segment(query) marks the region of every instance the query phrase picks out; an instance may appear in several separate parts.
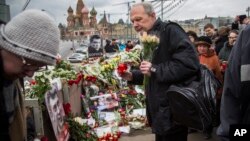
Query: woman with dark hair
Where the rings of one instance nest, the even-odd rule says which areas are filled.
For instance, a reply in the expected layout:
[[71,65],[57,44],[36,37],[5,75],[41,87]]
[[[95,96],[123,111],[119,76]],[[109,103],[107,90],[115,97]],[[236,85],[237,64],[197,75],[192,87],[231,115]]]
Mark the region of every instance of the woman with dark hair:
[[228,41],[228,37],[230,29],[231,28],[225,27],[227,26],[223,26],[219,28],[218,33],[218,37],[215,41],[215,50],[217,55],[218,55],[220,51],[223,47],[225,43],[226,42]]
[[196,41],[198,37],[196,33],[197,32],[195,32],[191,30],[190,29],[187,33],[187,36],[188,34],[190,41],[191,39],[191,42],[195,44]]

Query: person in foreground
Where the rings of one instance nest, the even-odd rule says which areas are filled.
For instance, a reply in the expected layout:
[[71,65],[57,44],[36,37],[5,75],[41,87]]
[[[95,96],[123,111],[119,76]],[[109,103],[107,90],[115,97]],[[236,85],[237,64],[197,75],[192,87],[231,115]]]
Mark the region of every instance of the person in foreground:
[[0,76],[1,74],[0,81],[0,126],[1,124],[0,133],[0,140],[7,141],[22,141],[26,140],[26,125],[25,123],[26,119],[24,111],[23,98],[22,78],[26,76],[32,77],[35,71],[37,71],[42,67],[46,65],[52,65],[56,63],[56,56],[58,52],[59,46],[60,37],[59,30],[55,24],[54,20],[49,15],[44,12],[40,10],[26,10],[14,17],[10,22],[5,25],[0,25],[0,65],[1,69]]
[[173,23],[167,24],[156,18],[156,14],[151,4],[146,2],[142,2],[132,6],[130,15],[134,28],[138,32],[147,32],[147,34],[156,35],[160,40],[159,46],[153,51],[154,57],[152,58],[152,62],[146,61],[142,61],[139,68],[141,70],[136,70],[122,74],[121,77],[127,80],[133,84],[142,84],[144,75],[149,77],[149,83],[145,87],[147,114],[149,123],[152,128],[152,132],[156,134],[156,141],[186,141],[187,139],[188,130],[185,126],[177,124],[173,121],[168,102],[168,99],[166,95],[166,92],[171,84],[177,83],[181,83],[186,81],[197,74],[199,70],[199,63],[198,56],[196,52],[194,47],[183,29],[178,25]]
[[228,64],[225,75],[224,83],[224,87],[222,97],[220,114],[221,116],[221,123],[216,134],[220,136],[222,141],[229,141],[229,135],[230,125],[237,124],[250,124],[250,97],[249,93],[250,89],[250,38],[249,40],[250,32],[250,25],[247,25],[241,32],[233,48],[229,58]]

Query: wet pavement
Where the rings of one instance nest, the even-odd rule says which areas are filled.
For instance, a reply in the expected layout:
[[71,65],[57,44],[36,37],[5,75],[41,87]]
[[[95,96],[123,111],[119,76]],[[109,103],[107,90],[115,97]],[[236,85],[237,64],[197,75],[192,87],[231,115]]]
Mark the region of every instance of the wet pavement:
[[[143,130],[136,130],[130,131],[132,132],[128,135],[123,135],[119,141],[155,141],[154,135],[150,133],[152,132],[151,131],[150,128],[147,128]],[[205,138],[204,140],[204,136],[203,134],[198,132],[189,134],[188,137],[188,141],[220,141],[218,137],[217,137],[215,133],[216,129],[215,128],[211,139],[206,140]]]

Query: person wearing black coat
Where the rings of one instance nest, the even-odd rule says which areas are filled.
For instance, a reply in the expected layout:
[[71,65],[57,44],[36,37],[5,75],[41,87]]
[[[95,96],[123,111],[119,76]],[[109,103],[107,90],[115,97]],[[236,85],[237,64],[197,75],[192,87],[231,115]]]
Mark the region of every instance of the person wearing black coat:
[[218,37],[216,41],[215,39],[215,50],[217,55],[218,55],[220,51],[223,47],[226,42],[228,41],[228,37],[230,29],[228,27],[222,26],[218,31]]
[[105,52],[108,53],[112,53],[119,52],[119,47],[116,43],[116,39],[112,39],[112,41],[110,45],[106,45],[105,48]]
[[144,75],[149,77],[149,83],[145,86],[146,102],[147,117],[150,125],[152,129],[152,132],[156,134],[156,141],[187,141],[187,127],[177,124],[173,122],[167,97],[166,92],[171,84],[184,82],[190,78],[196,75],[199,69],[199,61],[195,49],[184,30],[178,25],[174,23],[167,24],[156,18],[155,13],[151,4],[146,2],[142,2],[134,5],[131,10],[131,20],[136,31],[140,32],[144,31],[152,35],[156,35],[160,40],[159,46],[155,49],[153,53],[153,57],[151,62],[147,61],[142,61],[140,65],[140,70],[136,70],[122,74],[122,78],[129,80],[129,83],[134,84],[142,84],[143,82]]
[[221,115],[221,123],[216,134],[220,136],[222,141],[229,141],[229,135],[230,125],[237,124],[250,124],[250,97],[249,93],[250,89],[250,38],[249,40],[250,32],[250,25],[243,29],[238,37],[229,57],[228,66],[226,70],[224,82],[224,88],[222,96],[220,115]]

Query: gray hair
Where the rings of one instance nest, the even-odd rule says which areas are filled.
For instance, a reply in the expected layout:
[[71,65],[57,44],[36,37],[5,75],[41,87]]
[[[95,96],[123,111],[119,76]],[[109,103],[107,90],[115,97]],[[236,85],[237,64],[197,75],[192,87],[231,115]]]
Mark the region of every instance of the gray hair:
[[150,14],[154,13],[155,11],[151,3],[149,2],[139,2],[141,3],[137,3],[132,6],[132,8],[139,6],[142,6],[144,8],[145,12],[145,13]]

